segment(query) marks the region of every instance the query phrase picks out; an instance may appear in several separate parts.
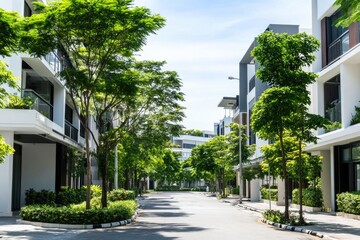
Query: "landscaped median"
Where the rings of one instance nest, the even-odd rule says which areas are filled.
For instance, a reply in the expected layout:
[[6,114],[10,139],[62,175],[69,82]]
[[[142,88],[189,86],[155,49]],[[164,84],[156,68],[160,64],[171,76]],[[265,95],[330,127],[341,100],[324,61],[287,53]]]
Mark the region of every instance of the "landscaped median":
[[[54,203],[52,200],[52,194],[47,191],[37,192],[31,191],[32,197],[31,195],[29,200],[29,193],[27,200],[33,203],[24,207],[20,211],[21,221],[31,221],[36,225],[48,227],[79,228],[91,228],[108,227],[124,225],[133,221],[137,214],[136,211],[138,204],[135,199],[135,195],[133,191],[119,190],[113,190],[108,195],[108,208],[101,208],[101,200],[98,192],[95,187],[92,195],[91,204],[91,208],[87,209],[84,201],[80,203],[69,203],[69,197],[65,198],[69,204],[64,206],[60,203]],[[64,190],[62,193],[63,198],[67,191],[69,195],[74,194],[74,190]],[[82,195],[82,191],[78,191],[78,194]],[[37,200],[31,199],[35,195]],[[78,200],[83,197],[73,198]],[[35,203],[41,201],[41,205]]]

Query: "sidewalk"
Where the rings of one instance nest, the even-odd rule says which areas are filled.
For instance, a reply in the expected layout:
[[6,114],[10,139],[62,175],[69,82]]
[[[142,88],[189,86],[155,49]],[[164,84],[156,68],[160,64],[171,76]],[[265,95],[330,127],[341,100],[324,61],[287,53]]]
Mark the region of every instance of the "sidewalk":
[[[304,217],[307,222],[312,223],[312,225],[301,227],[303,228],[321,233],[322,234],[333,239],[350,240],[356,239],[360,239],[360,221],[347,218],[340,216],[336,216],[335,213],[327,213],[323,212],[315,213],[304,212]],[[246,209],[261,212],[270,208],[268,203],[256,202],[243,201],[243,204],[238,204],[238,196],[233,196],[226,199],[223,199],[223,201],[238,206],[242,207]],[[284,211],[284,206],[279,206],[272,204],[270,209]],[[290,211],[296,212],[299,210],[290,208]]]

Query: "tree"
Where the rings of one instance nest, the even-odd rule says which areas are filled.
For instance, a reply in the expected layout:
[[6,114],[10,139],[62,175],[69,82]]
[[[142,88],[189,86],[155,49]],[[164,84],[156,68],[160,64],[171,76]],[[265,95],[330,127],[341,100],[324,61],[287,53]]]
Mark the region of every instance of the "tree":
[[337,20],[336,25],[337,27],[341,26],[343,27],[347,27],[352,23],[358,21],[360,21],[360,3],[359,1],[349,0],[336,0],[334,4],[335,7],[339,7],[339,10],[344,14]]
[[50,52],[60,55],[65,68],[60,74],[65,80],[73,104],[80,107],[80,112],[76,111],[79,118],[82,114],[85,120],[80,123],[85,127],[85,136],[87,167],[87,189],[86,208],[90,208],[90,186],[91,182],[90,139],[89,119],[92,115],[93,104],[92,106],[93,97],[98,93],[98,89],[102,87],[108,69],[112,69],[115,59],[129,57],[143,46],[148,35],[153,33],[164,25],[164,19],[158,15],[151,14],[148,8],[132,6],[133,0],[64,0],[60,1],[52,1],[46,4],[35,2],[37,13],[26,19],[24,30],[28,32],[20,38],[22,45],[26,47],[32,55],[43,56]]
[[[21,19],[17,13],[13,12],[9,12],[4,10],[0,8],[0,57],[10,56],[11,53],[18,50],[18,45],[20,29],[20,23]],[[18,89],[18,87],[16,79],[12,72],[8,69],[6,63],[0,60],[0,108],[4,108],[7,104],[9,100],[10,95],[7,91],[3,86],[6,85],[12,88]],[[6,143],[3,137],[0,134],[0,163],[4,162],[6,155],[15,153],[13,147]]]
[[[289,220],[289,183],[286,166],[286,153],[284,143],[284,134],[287,129],[292,129],[292,133],[297,133],[298,138],[304,140],[308,135],[310,141],[309,133],[311,129],[317,128],[319,118],[312,115],[307,115],[306,111],[310,101],[309,94],[306,87],[315,81],[316,74],[304,71],[303,67],[309,66],[315,59],[314,53],[319,47],[319,41],[313,37],[303,33],[289,35],[285,33],[281,34],[276,34],[270,31],[266,31],[258,37],[258,44],[251,53],[260,64],[260,69],[256,71],[256,76],[264,82],[267,82],[271,88],[267,89],[260,97],[259,101],[255,103],[251,120],[254,131],[258,133],[261,138],[271,140],[279,139],[282,156],[282,173],[285,183],[285,218]],[[302,144],[299,140],[299,151],[301,148]],[[301,150],[299,154],[301,162]],[[300,125],[302,130],[298,130]],[[300,120],[301,123],[296,123]]]
[[161,159],[156,165],[154,171],[155,169],[155,172],[154,177],[159,181],[159,185],[161,185],[165,184],[170,185],[178,182],[179,173],[181,166],[181,164],[179,158],[182,154],[178,152],[173,152],[171,149],[167,148],[168,149],[164,149]]

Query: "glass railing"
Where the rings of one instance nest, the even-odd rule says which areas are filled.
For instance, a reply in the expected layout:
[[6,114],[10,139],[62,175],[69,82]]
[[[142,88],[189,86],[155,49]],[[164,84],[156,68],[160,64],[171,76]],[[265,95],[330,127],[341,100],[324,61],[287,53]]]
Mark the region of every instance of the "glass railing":
[[75,141],[77,142],[78,140],[78,129],[74,127],[71,123],[65,120],[65,135],[69,137]]
[[58,55],[57,57],[54,53],[50,52],[52,53],[47,54],[44,58],[49,64],[54,72],[57,74],[61,71],[62,67],[61,65],[61,61],[59,60]]
[[333,122],[340,122],[341,124],[341,101],[334,101],[330,104],[332,105],[326,109],[325,112],[325,118]]
[[250,79],[249,84],[249,93],[255,86],[255,76],[254,76]]
[[336,40],[329,45],[328,50],[328,63],[330,63],[335,60],[343,54],[349,50],[349,32],[347,31]]
[[22,96],[25,97],[29,97],[32,99],[34,103],[31,109],[37,110],[39,112],[43,115],[51,120],[53,120],[53,106],[38,94],[33,90],[31,89],[24,89],[22,92]]

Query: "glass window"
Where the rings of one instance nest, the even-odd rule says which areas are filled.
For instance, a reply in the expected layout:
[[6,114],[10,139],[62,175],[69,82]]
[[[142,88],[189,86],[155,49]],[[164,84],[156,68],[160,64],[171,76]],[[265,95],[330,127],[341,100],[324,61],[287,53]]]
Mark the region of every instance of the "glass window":
[[356,180],[355,178],[356,191],[360,191],[360,164],[356,164],[355,171],[355,172]]
[[360,159],[360,143],[354,143],[356,144],[352,144],[352,160],[356,160]]
[[351,151],[350,146],[346,146],[348,147],[344,147],[342,150],[342,160],[343,162],[347,162],[351,160]]

